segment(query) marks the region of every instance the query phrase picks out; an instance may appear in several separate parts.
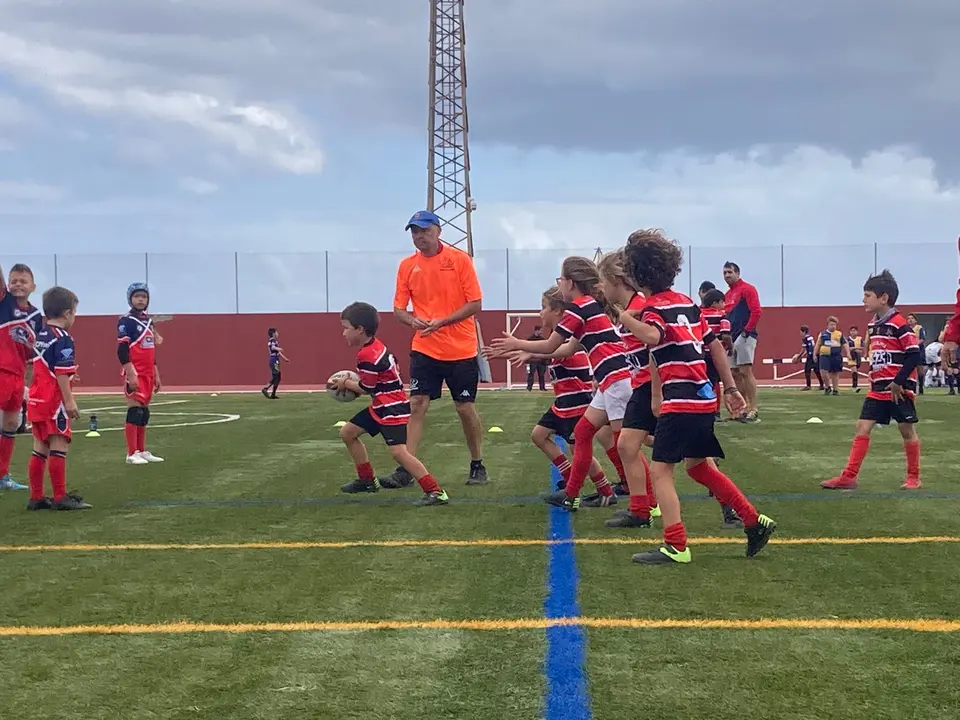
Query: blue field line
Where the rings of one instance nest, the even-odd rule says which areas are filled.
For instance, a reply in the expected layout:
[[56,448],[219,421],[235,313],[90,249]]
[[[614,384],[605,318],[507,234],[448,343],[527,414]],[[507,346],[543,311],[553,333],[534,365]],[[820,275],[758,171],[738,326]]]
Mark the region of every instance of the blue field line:
[[[544,720],[588,720],[592,718],[591,702],[587,687],[585,667],[586,655],[586,630],[581,626],[557,626],[546,629],[547,646],[544,669],[546,683]],[[572,516],[570,512],[551,505],[547,539],[562,543],[548,546],[547,591],[544,607],[545,617],[549,619],[575,618],[581,615],[578,599],[578,572],[576,562]],[[551,466],[549,490],[553,491],[561,476],[556,467]],[[566,445],[561,438],[555,437],[557,443],[563,451]]]
[[[139,500],[126,502],[127,507],[225,507],[321,505],[386,504],[412,504],[418,499],[414,495],[398,495],[391,496],[379,495],[375,497],[263,498],[154,500]],[[827,492],[793,493],[777,493],[748,495],[748,499],[756,503],[771,502],[838,500],[843,501],[870,500],[914,500],[919,499],[960,500],[960,493],[905,492],[861,492],[832,491]],[[543,502],[543,497],[524,496],[520,497],[454,497],[450,504],[510,504],[514,505],[539,504]],[[703,494],[684,494],[679,497],[683,503],[703,501],[716,502],[713,498]]]

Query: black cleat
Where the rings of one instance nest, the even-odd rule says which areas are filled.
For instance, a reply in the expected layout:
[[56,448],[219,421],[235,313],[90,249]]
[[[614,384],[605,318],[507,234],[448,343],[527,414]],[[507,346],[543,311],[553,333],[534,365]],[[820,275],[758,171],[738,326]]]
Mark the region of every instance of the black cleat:
[[558,491],[564,490],[566,485],[566,480],[560,479],[562,480],[557,481],[555,488]]
[[685,564],[691,562],[691,555],[689,547],[680,551],[666,543],[658,549],[633,555],[632,561],[639,564],[658,565]]
[[379,479],[383,489],[398,489],[408,487],[414,483],[414,479],[410,473],[402,467],[398,466],[394,472],[388,477]]
[[769,517],[761,514],[758,518],[758,525],[744,530],[747,537],[747,543],[746,556],[751,557],[755,556],[765,547],[776,528],[776,523]]
[[568,510],[570,512],[575,512],[579,509],[581,502],[580,497],[571,498],[563,491],[559,491],[548,495],[545,499],[546,503],[556,507]]
[[348,494],[371,493],[375,493],[379,491],[382,486],[379,479],[374,479],[371,483],[358,479],[342,486],[341,491]]
[[489,481],[487,470],[481,461],[471,461],[471,465],[466,483],[468,485],[486,485]]
[[266,398],[270,398],[270,394],[267,388],[262,388],[261,391],[262,395]]
[[83,501],[83,499],[80,495],[73,493],[69,493],[63,498],[57,501],[51,502],[51,509],[63,511],[91,509],[92,505]]
[[415,501],[415,504],[419,506],[433,506],[446,505],[449,501],[449,497],[443,490],[427,493],[426,493],[419,499]]
[[629,496],[630,492],[625,482],[619,482],[613,486],[615,495],[623,497],[624,496]]
[[607,507],[618,503],[618,499],[615,494],[605,495],[596,494],[584,499],[580,502],[582,507]]
[[610,519],[604,522],[606,527],[617,528],[641,528],[645,529],[651,527],[651,518],[642,518],[628,512],[619,512]]
[[52,509],[53,505],[52,499],[48,497],[45,497],[38,500],[30,500],[27,505],[27,510],[47,510]]
[[723,528],[728,530],[742,528],[744,527],[742,520],[733,508],[726,506],[722,506],[723,518]]

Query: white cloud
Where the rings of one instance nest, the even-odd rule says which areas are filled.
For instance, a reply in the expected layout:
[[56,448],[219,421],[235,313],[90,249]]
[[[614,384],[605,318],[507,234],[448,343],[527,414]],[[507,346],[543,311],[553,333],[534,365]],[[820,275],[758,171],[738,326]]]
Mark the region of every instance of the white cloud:
[[108,118],[123,117],[191,130],[216,146],[228,148],[242,157],[288,172],[302,174],[319,172],[322,166],[323,156],[313,137],[296,111],[266,102],[238,100],[227,83],[215,79],[181,76],[166,69],[117,57],[112,58],[87,50],[55,45],[28,37],[0,31],[0,64],[21,81],[39,88],[62,102]]
[[215,193],[219,190],[219,185],[206,180],[190,177],[180,179],[179,188],[184,191],[198,195],[207,195]]
[[65,197],[65,191],[61,188],[32,182],[0,181],[0,200],[41,203],[46,202],[55,202]]
[[[891,148],[855,158],[808,145],[781,155],[761,146],[744,153],[710,157],[673,153],[651,158],[637,157],[634,171],[582,190],[583,202],[494,203],[481,208],[473,217],[478,249],[498,235],[511,246],[524,249],[613,247],[622,243],[631,231],[641,227],[660,226],[684,245],[707,246],[816,245],[854,245],[875,243],[954,242],[960,229],[960,186],[939,182],[934,161],[907,148]],[[602,164],[596,163],[593,169],[602,171]]]

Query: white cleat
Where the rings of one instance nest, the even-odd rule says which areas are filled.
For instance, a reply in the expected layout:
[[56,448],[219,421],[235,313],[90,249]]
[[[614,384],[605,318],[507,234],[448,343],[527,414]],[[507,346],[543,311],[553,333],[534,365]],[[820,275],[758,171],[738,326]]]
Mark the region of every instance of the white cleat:
[[157,463],[164,462],[164,458],[160,457],[154,455],[149,451],[144,450],[137,453],[141,458],[149,463]]
[[126,464],[135,465],[139,465],[148,464],[149,461],[144,458],[140,456],[140,453],[135,453],[126,457]]

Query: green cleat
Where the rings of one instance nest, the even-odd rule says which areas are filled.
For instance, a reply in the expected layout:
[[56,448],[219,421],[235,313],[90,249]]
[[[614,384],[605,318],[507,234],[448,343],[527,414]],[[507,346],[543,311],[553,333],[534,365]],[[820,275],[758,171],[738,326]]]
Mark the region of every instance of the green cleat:
[[634,563],[654,565],[675,564],[685,564],[690,563],[692,558],[689,547],[681,551],[676,550],[673,546],[665,543],[663,546],[655,550],[636,554],[631,558]]

